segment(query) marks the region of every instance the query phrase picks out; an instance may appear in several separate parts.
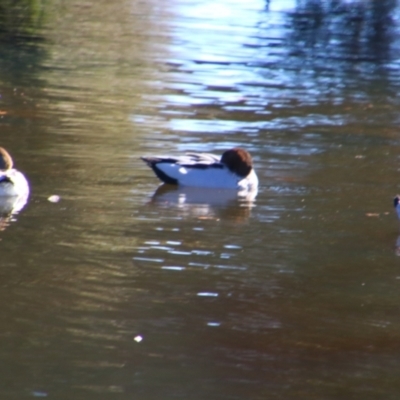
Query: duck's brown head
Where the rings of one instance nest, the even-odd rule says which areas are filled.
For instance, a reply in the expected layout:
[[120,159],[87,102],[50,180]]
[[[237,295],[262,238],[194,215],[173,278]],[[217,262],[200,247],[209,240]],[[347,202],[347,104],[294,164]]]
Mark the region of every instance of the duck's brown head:
[[241,177],[246,177],[251,172],[252,168],[252,159],[249,153],[245,150],[241,148],[234,148],[224,152],[221,158],[221,162],[227,166],[231,172],[235,173]]
[[0,147],[0,170],[8,170],[13,168],[13,161],[9,153],[4,148]]

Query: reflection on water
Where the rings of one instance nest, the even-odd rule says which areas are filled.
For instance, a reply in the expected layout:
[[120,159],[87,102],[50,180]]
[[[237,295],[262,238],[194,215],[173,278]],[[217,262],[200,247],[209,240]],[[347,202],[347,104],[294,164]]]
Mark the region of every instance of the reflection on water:
[[28,195],[30,194],[26,194],[22,196],[7,197],[9,196],[0,196],[0,230],[4,230],[13,221],[15,221],[15,215],[19,213],[23,209],[26,204],[28,200]]
[[[41,7],[46,19],[36,26],[42,40],[24,41],[17,47],[0,41],[0,118],[2,146],[12,149],[21,169],[29,173],[32,190],[30,201],[16,221],[0,232],[2,354],[1,394],[3,398],[40,397],[96,399],[120,398],[173,399],[310,399],[397,398],[399,392],[398,327],[398,259],[392,250],[399,231],[390,200],[398,190],[398,169],[399,7],[396,1],[218,1],[177,0],[167,3],[124,1],[69,2]],[[256,200],[239,198],[230,193],[191,188],[156,187],[138,156],[145,154],[191,151],[217,151],[243,144],[252,153],[261,188]],[[5,214],[19,207],[9,204]],[[58,202],[47,201],[56,193]]]
[[38,39],[37,35],[43,26],[44,20],[44,8],[41,1],[31,0],[24,0],[17,2],[7,0],[3,0],[0,6],[0,41],[11,41],[16,42],[34,39]]
[[251,192],[246,192],[245,196],[241,196],[234,190],[222,190],[206,188],[188,187],[177,187],[170,185],[160,185],[157,189],[152,197],[151,203],[164,208],[172,209],[175,214],[177,210],[179,216],[186,217],[202,218],[206,219],[233,218],[237,221],[246,220],[250,215],[250,211],[253,206],[257,191]]

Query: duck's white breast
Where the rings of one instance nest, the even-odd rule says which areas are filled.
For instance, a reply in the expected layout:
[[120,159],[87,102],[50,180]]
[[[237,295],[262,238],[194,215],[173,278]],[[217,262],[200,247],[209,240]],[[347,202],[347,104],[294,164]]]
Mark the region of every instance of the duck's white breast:
[[238,182],[238,186],[241,190],[250,191],[256,191],[258,188],[258,182],[259,184],[258,178],[254,170],[255,169],[252,169],[249,175]]
[[[0,192],[0,196],[27,196],[29,193],[29,185],[24,175],[20,172],[14,169],[12,169],[5,171],[0,171]],[[6,182],[3,180],[1,178],[7,178]]]

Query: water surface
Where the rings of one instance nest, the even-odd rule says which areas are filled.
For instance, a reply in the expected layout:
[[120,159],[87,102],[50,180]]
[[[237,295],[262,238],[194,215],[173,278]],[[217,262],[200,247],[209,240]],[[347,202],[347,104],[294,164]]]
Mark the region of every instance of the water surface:
[[[165,4],[124,0],[44,5],[28,30],[1,42],[0,144],[10,150],[17,167],[27,174],[32,190],[28,205],[18,214],[4,218],[0,226],[2,328],[0,391],[4,399],[43,397],[62,399],[383,399],[397,399],[400,387],[398,292],[400,281],[398,241],[399,227],[390,201],[398,190],[399,7],[396,1],[373,2],[259,1],[242,2],[178,0]],[[191,151],[221,152],[231,146],[242,146],[252,153],[261,188],[253,204],[222,194],[163,187],[138,157],[145,154]],[[47,200],[52,195],[60,196],[58,203]]]

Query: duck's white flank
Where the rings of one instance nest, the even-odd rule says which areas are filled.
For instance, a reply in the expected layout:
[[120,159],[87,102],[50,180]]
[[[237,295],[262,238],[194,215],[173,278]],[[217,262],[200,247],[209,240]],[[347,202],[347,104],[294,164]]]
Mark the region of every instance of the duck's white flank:
[[29,185],[24,175],[13,167],[13,162],[11,157],[7,151],[4,148],[0,147],[0,196],[4,197],[5,196],[11,197],[18,196],[28,196],[29,192]]
[[201,153],[189,153],[183,156],[177,157],[168,156],[156,157],[142,157],[149,167],[151,167],[159,179],[166,183],[179,185],[227,189],[235,189],[241,191],[250,191],[257,190],[258,184],[258,178],[253,168],[251,156],[246,150],[238,148],[234,148],[223,153],[222,157],[211,154]]

